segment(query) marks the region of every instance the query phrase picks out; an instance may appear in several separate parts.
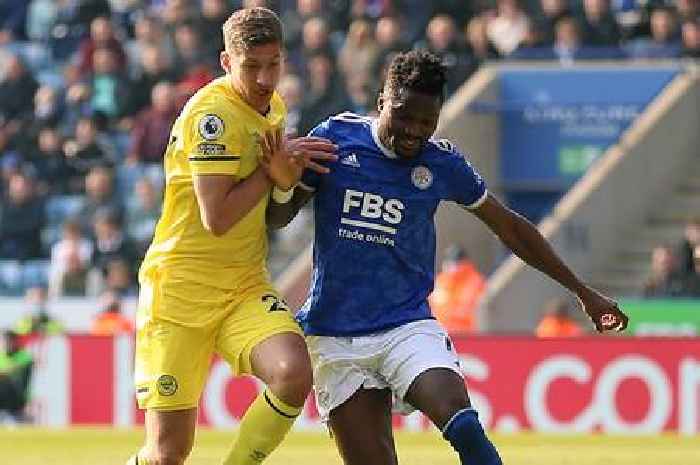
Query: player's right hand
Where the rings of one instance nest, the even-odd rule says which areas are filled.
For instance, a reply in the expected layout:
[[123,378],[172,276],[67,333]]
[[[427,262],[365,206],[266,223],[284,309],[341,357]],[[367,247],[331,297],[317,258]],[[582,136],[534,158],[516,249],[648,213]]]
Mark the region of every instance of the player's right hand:
[[266,133],[261,142],[262,154],[261,163],[268,176],[277,187],[283,190],[288,190],[298,183],[305,168],[324,174],[329,172],[328,168],[319,163],[323,161],[333,161],[338,158],[334,153],[338,149],[330,140],[313,137],[304,137],[292,139],[285,139],[280,131],[271,131]]

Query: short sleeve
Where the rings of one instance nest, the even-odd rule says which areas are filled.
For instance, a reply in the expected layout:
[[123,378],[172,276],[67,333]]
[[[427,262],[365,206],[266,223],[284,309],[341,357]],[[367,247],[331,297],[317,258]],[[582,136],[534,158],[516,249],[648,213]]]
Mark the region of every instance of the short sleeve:
[[239,171],[243,149],[243,135],[240,127],[234,124],[233,119],[220,111],[204,109],[192,113],[185,121],[183,148],[188,159],[191,171],[193,175],[220,174],[237,175]]
[[488,193],[486,183],[481,176],[468,161],[467,157],[453,149],[449,155],[450,159],[450,168],[448,172],[450,188],[449,189],[451,200],[469,209],[477,209],[486,199]]
[[[302,175],[302,178],[299,184],[300,187],[310,191],[315,191],[319,185],[320,179],[320,174],[307,168]],[[330,139],[329,134],[329,120],[326,120],[315,127],[309,132],[308,136],[325,138]]]

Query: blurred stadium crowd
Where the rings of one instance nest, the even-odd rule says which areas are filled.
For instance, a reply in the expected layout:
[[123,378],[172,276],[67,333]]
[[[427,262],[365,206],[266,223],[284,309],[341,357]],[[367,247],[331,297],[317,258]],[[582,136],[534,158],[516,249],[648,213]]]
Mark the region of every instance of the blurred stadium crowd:
[[[0,295],[20,295],[47,287],[49,296],[99,296],[107,292],[121,296],[136,295],[136,272],[159,215],[163,179],[161,163],[171,124],[188,97],[219,73],[218,55],[222,47],[221,26],[234,8],[266,5],[279,13],[286,28],[287,64],[279,88],[289,106],[288,133],[301,135],[330,114],[345,110],[366,113],[372,111],[385,66],[396,51],[412,47],[427,48],[441,55],[450,71],[448,92],[453,92],[487,59],[553,59],[565,64],[582,59],[617,58],[696,58],[700,56],[700,0],[534,0],[526,1],[508,0],[277,0],[269,1],[185,0],[0,0],[0,194],[2,198],[0,224]],[[290,232],[271,241],[274,275],[309,237],[308,214]]]

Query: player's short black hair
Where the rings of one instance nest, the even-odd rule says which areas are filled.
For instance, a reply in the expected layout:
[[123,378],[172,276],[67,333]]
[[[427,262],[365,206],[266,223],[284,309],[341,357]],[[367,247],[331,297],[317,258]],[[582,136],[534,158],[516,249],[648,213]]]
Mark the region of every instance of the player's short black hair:
[[385,86],[385,91],[390,92],[394,95],[401,89],[406,89],[433,96],[444,98],[445,87],[447,79],[446,68],[439,56],[424,50],[415,50],[397,54],[391,61],[387,74]]

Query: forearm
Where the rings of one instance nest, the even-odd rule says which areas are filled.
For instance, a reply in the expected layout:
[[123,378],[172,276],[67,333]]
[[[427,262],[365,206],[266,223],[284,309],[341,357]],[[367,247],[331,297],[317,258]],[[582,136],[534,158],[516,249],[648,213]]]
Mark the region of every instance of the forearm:
[[567,265],[563,261],[535,226],[526,219],[518,215],[518,219],[513,221],[511,232],[500,237],[504,244],[526,263],[544,273],[577,295],[586,287]]
[[268,195],[272,184],[268,177],[261,168],[257,168],[249,177],[240,182],[233,185],[221,198],[216,201],[217,207],[212,213],[209,218],[203,218],[205,226],[215,235],[219,236],[226,233],[249,213],[260,201],[264,196]]
[[312,195],[311,193],[301,188],[297,188],[291,200],[285,203],[278,203],[271,199],[266,212],[266,219],[268,227],[274,229],[279,229],[284,227],[289,224],[299,211],[306,203]]

